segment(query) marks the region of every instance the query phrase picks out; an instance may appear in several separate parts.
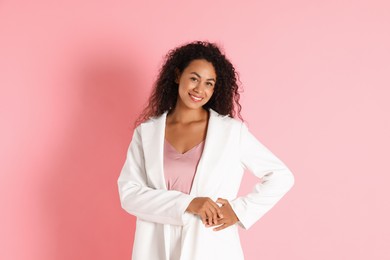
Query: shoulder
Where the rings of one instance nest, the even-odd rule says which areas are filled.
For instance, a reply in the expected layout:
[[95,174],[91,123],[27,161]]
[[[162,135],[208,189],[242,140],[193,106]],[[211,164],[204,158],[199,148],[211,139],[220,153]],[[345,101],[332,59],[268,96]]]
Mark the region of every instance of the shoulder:
[[166,115],[167,111],[162,114],[157,116],[148,117],[150,118],[146,120],[139,125],[144,125],[151,124],[159,120]]
[[168,111],[167,111],[162,114],[157,116],[153,116],[139,124],[139,125],[135,128],[140,130],[146,127],[152,127],[159,123],[164,122],[165,124],[165,119]]
[[151,133],[155,133],[155,129],[159,129],[160,125],[165,122],[164,117],[167,113],[163,113],[162,115],[151,117],[148,119],[138,124],[133,130],[133,140],[140,140],[144,139],[144,137],[153,134]]
[[217,123],[225,127],[235,128],[239,128],[240,129],[243,125],[244,123],[241,121],[235,118],[233,118],[228,115],[222,115],[212,109],[208,109],[210,110],[210,117],[213,117]]

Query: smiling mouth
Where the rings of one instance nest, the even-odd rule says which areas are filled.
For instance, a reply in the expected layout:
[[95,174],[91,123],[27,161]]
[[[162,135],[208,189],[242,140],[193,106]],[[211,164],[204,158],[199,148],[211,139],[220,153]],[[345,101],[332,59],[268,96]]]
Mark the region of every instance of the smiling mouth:
[[202,101],[204,99],[201,97],[197,97],[193,95],[189,94],[190,97],[193,101],[198,102]]

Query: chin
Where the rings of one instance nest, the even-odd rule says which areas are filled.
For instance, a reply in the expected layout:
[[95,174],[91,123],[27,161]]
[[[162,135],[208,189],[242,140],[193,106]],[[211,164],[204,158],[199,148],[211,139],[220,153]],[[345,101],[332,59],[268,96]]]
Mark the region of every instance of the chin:
[[189,106],[187,107],[194,110],[198,110],[203,108],[203,105],[199,105],[201,106]]

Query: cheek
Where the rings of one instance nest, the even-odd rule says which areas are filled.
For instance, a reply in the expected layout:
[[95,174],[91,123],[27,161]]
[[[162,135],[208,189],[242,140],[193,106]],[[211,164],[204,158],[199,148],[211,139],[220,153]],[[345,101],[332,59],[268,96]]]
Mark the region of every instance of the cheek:
[[180,90],[183,91],[188,91],[191,87],[191,83],[183,80],[183,81],[180,82],[179,87],[179,92]]
[[182,83],[180,84],[178,89],[179,93],[183,93],[187,91],[187,87],[186,84]]
[[213,96],[214,90],[215,89],[210,89],[210,91],[209,89],[207,93],[209,98],[211,98],[212,94]]

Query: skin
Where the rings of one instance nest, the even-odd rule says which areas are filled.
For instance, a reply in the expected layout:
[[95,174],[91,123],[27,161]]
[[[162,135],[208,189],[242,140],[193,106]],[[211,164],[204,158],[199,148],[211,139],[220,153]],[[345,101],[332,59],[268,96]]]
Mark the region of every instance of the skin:
[[[209,115],[207,110],[202,108],[210,99],[214,92],[214,87],[217,80],[217,76],[212,63],[202,59],[192,60],[182,73],[177,72],[176,83],[179,85],[178,90],[178,98],[176,104],[175,109],[167,115],[165,137],[170,144],[173,145],[178,152],[184,153],[204,140],[206,136],[208,120]],[[203,223],[207,227],[216,227],[212,230],[217,231],[227,228],[239,221],[230,204],[226,199],[220,198],[215,202],[211,199],[207,197],[197,197],[191,201],[186,211],[200,217]],[[221,203],[220,207],[217,203]]]

